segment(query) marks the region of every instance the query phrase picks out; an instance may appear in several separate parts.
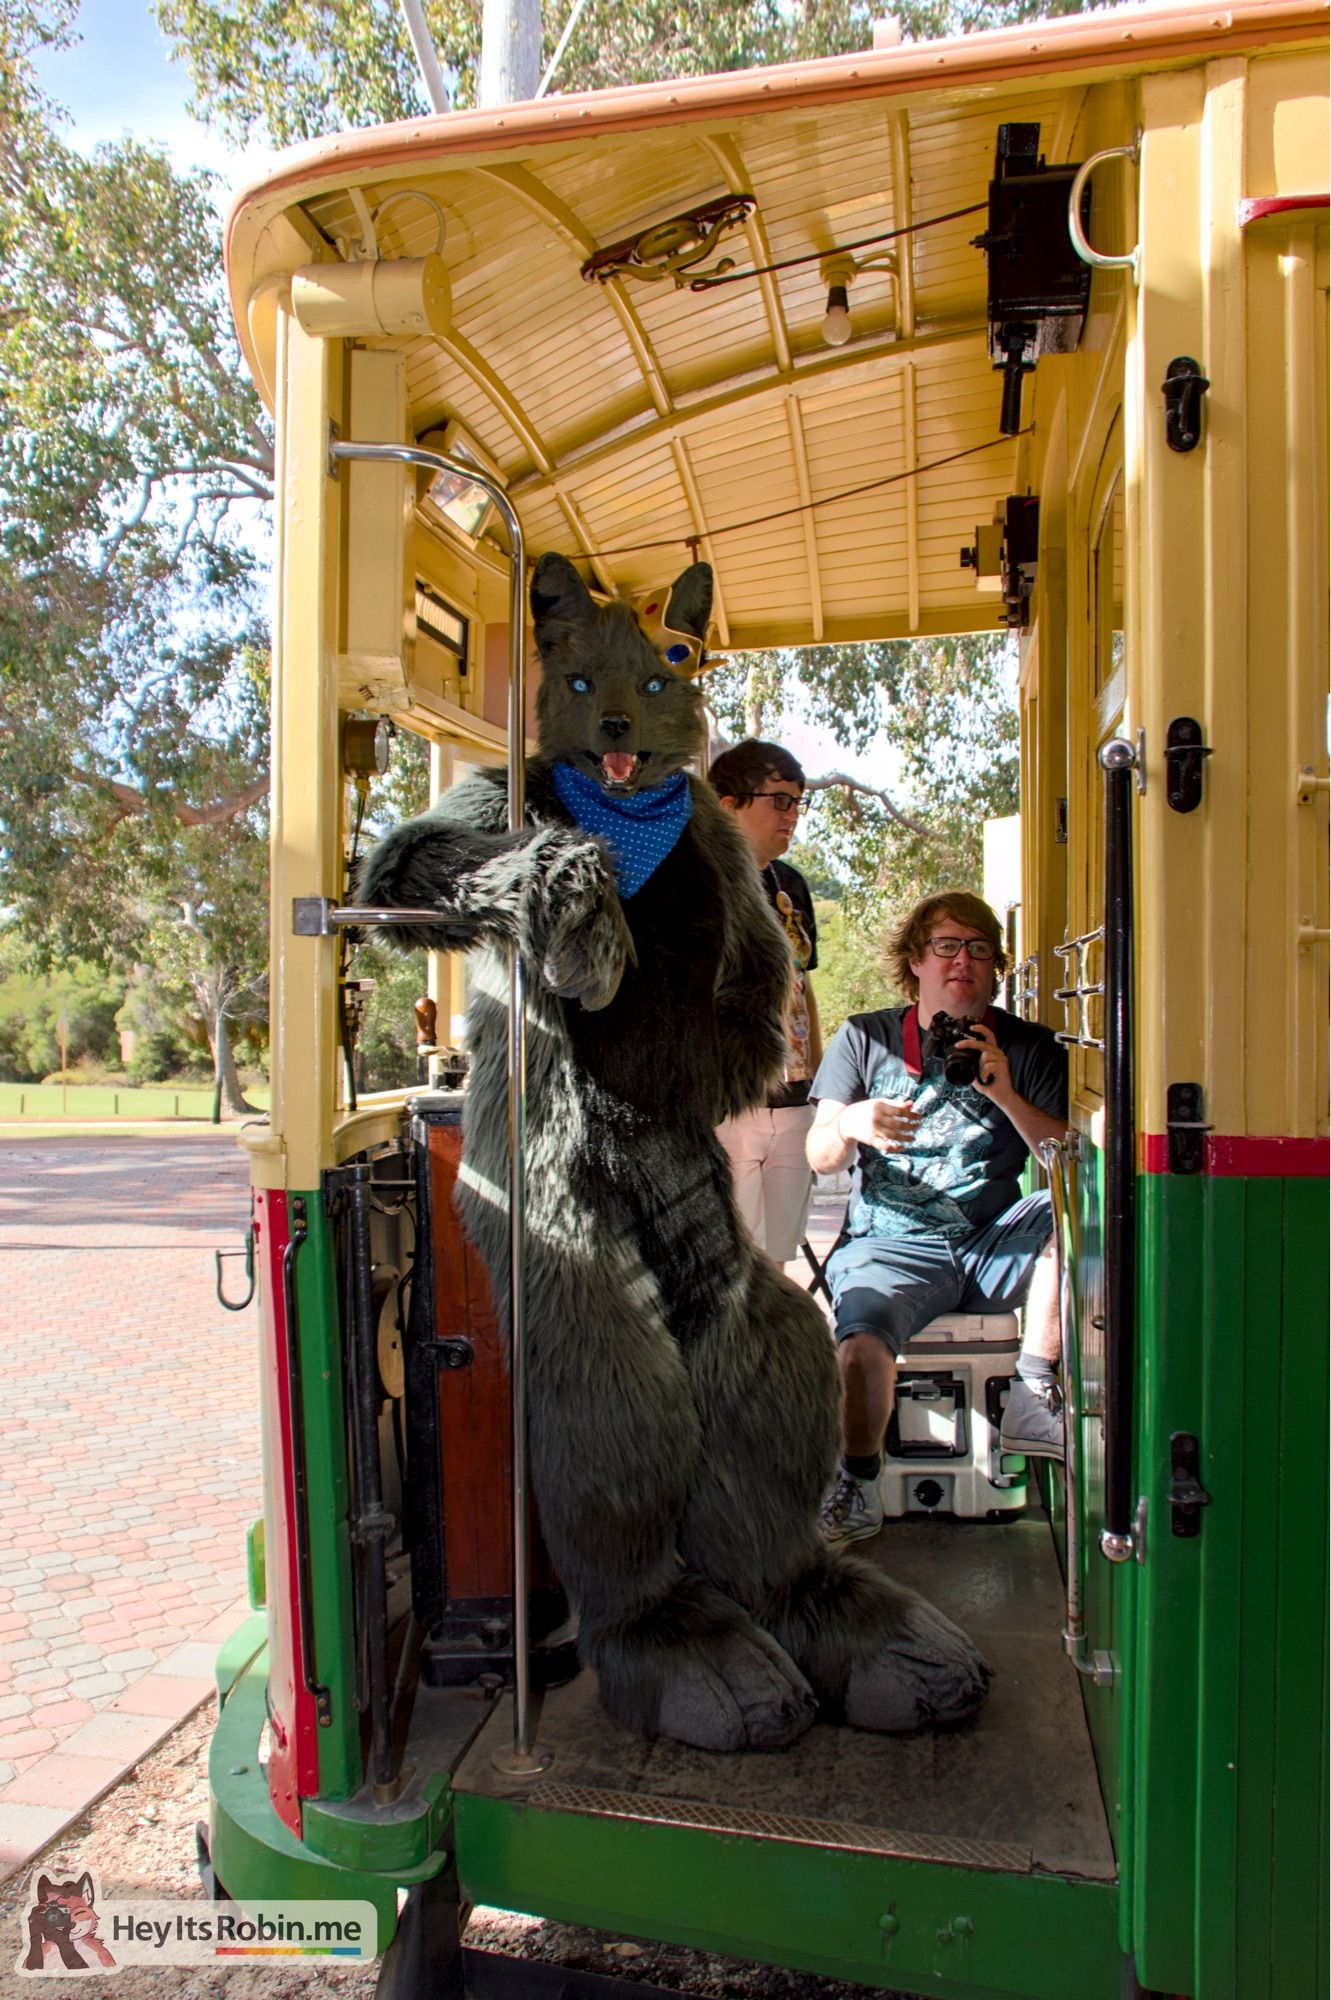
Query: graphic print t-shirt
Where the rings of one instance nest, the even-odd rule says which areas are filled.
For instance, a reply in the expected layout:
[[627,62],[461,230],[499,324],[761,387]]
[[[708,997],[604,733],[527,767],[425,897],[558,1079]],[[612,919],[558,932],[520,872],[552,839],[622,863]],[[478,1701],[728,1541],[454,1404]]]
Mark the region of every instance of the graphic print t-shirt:
[[[1020,1179],[1028,1154],[1027,1144],[1000,1108],[978,1086],[947,1084],[939,1058],[925,1063],[919,1076],[909,1070],[904,1053],[904,1023],[913,1008],[902,1007],[849,1018],[832,1040],[814,1079],[811,1096],[850,1104],[875,1098],[913,1103],[922,1118],[909,1151],[887,1154],[859,1146],[847,1224],[852,1237],[966,1236],[1012,1206],[1020,1197]],[[1067,1059],[1051,1031],[994,1007],[987,1018],[1000,1048],[1008,1055],[1014,1088],[1023,1099],[1053,1118],[1067,1116]]]
[[803,876],[794,868],[778,858],[761,870],[764,889],[790,944],[795,977],[787,1015],[787,1052],[783,1083],[768,1096],[768,1107],[777,1110],[807,1103],[813,1075],[810,1011],[805,986],[805,975],[817,967],[816,922],[811,894]]

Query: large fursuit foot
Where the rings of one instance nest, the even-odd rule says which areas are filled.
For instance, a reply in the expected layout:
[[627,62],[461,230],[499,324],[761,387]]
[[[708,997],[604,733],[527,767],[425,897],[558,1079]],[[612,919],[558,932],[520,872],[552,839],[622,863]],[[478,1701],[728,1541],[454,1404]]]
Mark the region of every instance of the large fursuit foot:
[[955,1723],[970,1715],[983,1701],[991,1674],[986,1662],[962,1631],[922,1597],[887,1578],[866,1561],[827,1548],[763,1618],[807,1674],[829,1719],[840,1717],[853,1726],[890,1734]]
[[925,1725],[944,1726],[963,1720],[978,1708],[986,1693],[991,1670],[963,1632],[926,1600],[899,1586],[890,1586],[896,1597],[895,1628],[873,1659],[858,1661],[851,1668],[843,1699],[844,1720],[854,1727],[889,1733],[909,1731]]
[[755,1626],[740,1608],[700,1578],[683,1576],[665,1601],[637,1617],[597,1631],[585,1646],[589,1660],[598,1672],[601,1700],[617,1719],[639,1734],[667,1736],[696,1748],[717,1752],[781,1748],[797,1740],[815,1719],[818,1704],[807,1680],[775,1640]]

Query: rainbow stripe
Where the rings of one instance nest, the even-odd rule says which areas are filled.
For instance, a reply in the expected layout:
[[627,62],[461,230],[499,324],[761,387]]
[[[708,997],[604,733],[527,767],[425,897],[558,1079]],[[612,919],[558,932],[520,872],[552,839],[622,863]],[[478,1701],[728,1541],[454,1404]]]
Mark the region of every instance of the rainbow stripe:
[[360,1959],[363,1955],[357,1946],[340,1947],[331,1946],[283,1944],[267,1946],[242,1944],[229,1946],[220,1945],[214,1946],[214,1955],[219,1957],[232,1956],[251,1957],[262,1956],[342,1956]]

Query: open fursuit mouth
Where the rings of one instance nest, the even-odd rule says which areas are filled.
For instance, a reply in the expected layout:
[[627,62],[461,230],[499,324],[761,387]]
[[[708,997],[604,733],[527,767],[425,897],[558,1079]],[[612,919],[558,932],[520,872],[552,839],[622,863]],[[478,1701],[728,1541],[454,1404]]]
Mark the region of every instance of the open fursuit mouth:
[[596,757],[602,782],[611,788],[621,788],[630,783],[637,774],[640,766],[647,761],[651,753],[633,753],[621,751],[611,751]]

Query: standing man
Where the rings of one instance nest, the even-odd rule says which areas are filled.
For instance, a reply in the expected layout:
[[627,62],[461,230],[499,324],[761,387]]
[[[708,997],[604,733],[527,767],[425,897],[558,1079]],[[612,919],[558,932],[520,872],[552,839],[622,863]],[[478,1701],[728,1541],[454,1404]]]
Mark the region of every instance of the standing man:
[[[991,1006],[992,994],[1006,966],[1000,923],[985,902],[968,892],[949,891],[918,903],[888,941],[888,969],[912,1004],[849,1018],[833,1040],[812,1084],[817,1116],[808,1137],[808,1158],[816,1172],[832,1172],[856,1161],[846,1236],[827,1261],[845,1400],[843,1466],[824,1504],[821,1529],[828,1541],[855,1541],[875,1534],[884,1520],[877,1479],[894,1396],[897,1357],[913,1334],[946,1312],[1010,1311],[1026,1300],[1024,1341],[1000,1434],[1004,1451],[1061,1458],[1064,1420],[1053,1367],[1059,1353],[1057,1283],[1048,1192],[1021,1197],[1019,1179],[1029,1152],[1067,1130],[1066,1054],[1050,1030]],[[939,1014],[966,1029],[956,1046],[977,1053],[975,1083],[948,1083],[929,1031]]]
[[809,1087],[822,1056],[818,1015],[809,974],[817,963],[816,923],[811,895],[803,876],[781,858],[794,836],[804,797],[804,772],[794,757],[776,744],[750,738],[724,753],[710,766],[709,779],[746,842],[770,903],[791,945],[792,985],[787,1017],[787,1054],[783,1081],[770,1094],[767,1105],[726,1121],[717,1133],[731,1160],[737,1207],[755,1242],[780,1264],[795,1258],[805,1233],[812,1183],[804,1145],[813,1117]]

